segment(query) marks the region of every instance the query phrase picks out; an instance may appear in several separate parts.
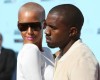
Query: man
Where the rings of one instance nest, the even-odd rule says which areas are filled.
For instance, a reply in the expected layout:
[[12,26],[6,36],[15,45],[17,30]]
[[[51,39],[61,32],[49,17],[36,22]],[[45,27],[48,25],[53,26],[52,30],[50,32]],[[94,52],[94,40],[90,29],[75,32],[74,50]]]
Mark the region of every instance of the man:
[[46,27],[45,31],[46,37],[46,41],[49,47],[53,48],[58,47],[60,48],[60,51],[58,51],[59,55],[56,60],[59,60],[56,63],[54,75],[54,80],[98,80],[98,63],[95,57],[90,49],[84,44],[80,38],[81,30],[84,20],[83,14],[81,12],[77,7],[71,4],[64,4],[56,6],[50,10],[47,16],[46,23]]
[[45,26],[44,27],[45,13],[44,8],[38,4],[33,2],[29,2],[25,4],[19,9],[18,18],[18,29],[20,30],[22,38],[23,38],[23,42],[24,44],[21,50],[18,55],[17,64],[17,80],[52,80],[53,78],[53,70],[54,64],[53,66],[54,60],[50,50],[48,49],[50,48],[42,47],[42,43],[43,29]]
[[0,35],[0,80],[12,80],[13,74],[15,70],[16,66],[16,54],[13,50],[4,48],[3,46],[2,48],[3,38],[1,32]]

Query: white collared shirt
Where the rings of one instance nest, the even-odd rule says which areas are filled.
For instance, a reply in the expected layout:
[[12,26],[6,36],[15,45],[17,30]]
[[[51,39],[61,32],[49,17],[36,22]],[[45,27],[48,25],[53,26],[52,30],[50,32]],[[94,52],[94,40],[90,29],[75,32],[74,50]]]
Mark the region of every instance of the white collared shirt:
[[99,72],[98,68],[99,70],[98,62],[91,50],[80,40],[77,40],[70,48],[60,59],[57,63],[56,66],[54,75],[54,79],[52,80],[98,80],[98,70]]

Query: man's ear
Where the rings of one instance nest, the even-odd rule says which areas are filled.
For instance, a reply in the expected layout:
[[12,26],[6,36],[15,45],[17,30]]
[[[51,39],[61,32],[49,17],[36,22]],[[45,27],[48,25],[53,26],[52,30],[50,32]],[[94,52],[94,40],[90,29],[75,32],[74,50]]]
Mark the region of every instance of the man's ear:
[[75,36],[78,32],[76,27],[71,27],[70,30],[69,34],[70,32],[70,36]]

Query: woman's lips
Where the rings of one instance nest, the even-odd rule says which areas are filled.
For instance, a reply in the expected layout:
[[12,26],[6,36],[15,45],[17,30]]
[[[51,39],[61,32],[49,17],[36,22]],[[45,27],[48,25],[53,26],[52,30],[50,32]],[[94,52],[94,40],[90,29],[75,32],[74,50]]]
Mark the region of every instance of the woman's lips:
[[33,41],[35,39],[32,37],[27,37],[27,40]]

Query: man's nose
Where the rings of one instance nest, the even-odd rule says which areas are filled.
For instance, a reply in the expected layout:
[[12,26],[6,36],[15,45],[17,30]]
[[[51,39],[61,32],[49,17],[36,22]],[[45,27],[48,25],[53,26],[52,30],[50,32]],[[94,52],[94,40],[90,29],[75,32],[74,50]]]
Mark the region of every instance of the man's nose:
[[50,29],[47,25],[44,32],[46,35],[50,35],[51,34]]

